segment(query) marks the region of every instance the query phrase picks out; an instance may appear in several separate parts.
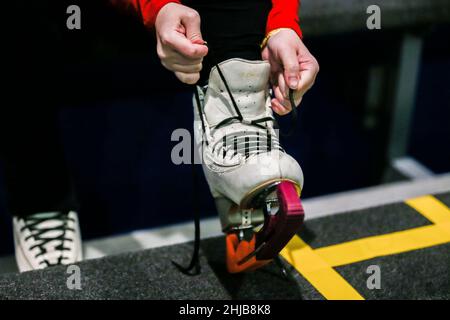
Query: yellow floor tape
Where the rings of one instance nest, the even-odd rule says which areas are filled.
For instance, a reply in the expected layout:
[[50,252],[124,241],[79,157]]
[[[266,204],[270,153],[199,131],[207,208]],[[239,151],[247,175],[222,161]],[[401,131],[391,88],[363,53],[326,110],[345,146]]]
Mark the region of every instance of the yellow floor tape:
[[450,222],[450,209],[443,203],[439,201],[439,200],[432,196],[426,195],[428,196],[424,196],[412,199],[406,200],[405,203],[420,213],[433,223],[438,224],[446,224]]
[[396,254],[420,249],[450,242],[450,209],[444,204],[432,196],[424,196],[404,201],[405,203],[416,210],[434,224],[430,225],[382,235],[369,237],[330,246],[317,249],[313,249],[297,236],[292,239],[280,254],[307,280],[327,299],[336,299],[343,300],[352,299],[356,300],[365,299],[341,276],[332,268],[378,257]]
[[295,236],[281,252],[282,256],[301,273],[303,277],[313,285],[326,299],[335,300],[363,300],[363,297],[337,272],[328,264],[319,257],[310,246],[308,246],[300,237]]

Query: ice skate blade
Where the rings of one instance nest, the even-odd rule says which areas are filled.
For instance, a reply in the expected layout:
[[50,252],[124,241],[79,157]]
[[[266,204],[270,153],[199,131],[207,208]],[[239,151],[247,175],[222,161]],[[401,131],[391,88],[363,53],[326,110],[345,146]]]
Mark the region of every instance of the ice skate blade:
[[292,182],[284,181],[277,185],[277,193],[279,204],[279,211],[274,215],[266,215],[264,224],[261,230],[255,233],[250,241],[239,241],[238,236],[234,233],[228,234],[226,238],[227,258],[227,268],[230,273],[235,273],[248,271],[252,271],[268,263],[273,259],[277,257],[279,253],[295,234],[299,231],[304,219],[304,212],[295,186]]

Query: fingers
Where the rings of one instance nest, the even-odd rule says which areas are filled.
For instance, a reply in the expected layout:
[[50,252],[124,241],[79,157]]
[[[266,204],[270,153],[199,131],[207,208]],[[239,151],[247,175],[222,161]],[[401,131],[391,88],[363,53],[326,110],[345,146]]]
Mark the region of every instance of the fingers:
[[[289,89],[285,82],[285,80],[282,72],[279,72],[277,76],[277,80],[276,84],[273,88],[273,90],[275,97],[275,106],[274,111],[278,113],[279,114],[285,114],[289,113],[292,109],[292,107],[290,103],[288,93],[289,95]],[[271,106],[274,107],[274,105]]]
[[196,44],[202,44],[204,43],[201,32],[200,27],[200,16],[197,11],[193,10],[191,10],[187,12],[181,17],[181,24],[185,27],[185,31],[186,37],[191,43]]
[[317,61],[308,50],[296,33],[292,30],[281,30],[270,38],[262,52],[262,58],[270,63],[270,80],[273,87],[275,97],[272,101],[272,107],[274,111],[279,114],[285,114],[293,109],[289,100],[289,89],[294,90],[294,103],[298,106],[302,100],[302,96],[312,87],[319,69]]
[[296,49],[294,47],[286,45],[286,47],[279,51],[279,55],[284,71],[284,78],[290,89],[297,89],[300,78],[300,68],[298,56]]
[[166,63],[170,64],[174,64],[191,65],[201,64],[203,60],[203,58],[196,59],[188,58],[182,55],[178,52],[174,50],[169,49],[167,57],[164,59]]
[[176,77],[182,82],[188,84],[193,84],[197,83],[200,77],[200,72],[202,69],[202,60],[187,60],[180,56],[175,55],[171,58],[167,59],[161,59],[161,62],[164,67],[169,70],[175,72]]
[[[165,47],[163,44],[158,52],[162,65],[167,69],[171,71],[175,72],[178,79],[184,83],[191,84],[195,84],[199,80],[200,76],[199,72],[202,70],[202,62],[204,54],[202,53],[198,54],[196,51],[190,52],[188,48],[182,46],[177,48]],[[206,53],[208,49],[205,45],[200,45],[196,44],[195,46],[201,47],[204,52],[206,47]],[[186,50],[189,51],[190,56],[186,56]],[[178,44],[185,42],[181,40]],[[189,41],[185,37],[184,40]],[[174,45],[177,45],[175,42]]]
[[174,71],[186,73],[199,73],[202,69],[202,63],[198,63],[198,64],[191,65],[183,64],[173,64],[173,70],[171,71]]
[[319,70],[318,62],[314,60],[307,64],[307,65],[305,69],[301,70],[300,75],[300,80],[298,84],[298,88],[297,89],[301,94],[302,95],[312,87],[315,81],[315,79]]
[[198,59],[202,58],[207,54],[208,50],[203,41],[200,29],[200,17],[197,11],[185,6],[174,4],[171,12],[166,10],[165,9],[169,4],[162,8],[162,16],[160,19],[161,12],[157,15],[161,26],[157,30],[158,38],[161,42],[163,47],[169,47],[184,56],[191,59]]
[[202,64],[200,60],[200,62],[195,64],[177,63],[173,63],[169,64],[164,61],[161,61],[162,65],[167,69],[174,72],[191,73],[199,73],[202,69]]
[[281,91],[281,89],[277,86],[275,87],[274,88],[274,93],[275,97],[278,101],[285,109],[289,111],[291,110],[291,106],[289,101]]
[[281,115],[283,115],[289,113],[292,109],[288,99],[287,100],[281,88],[277,85],[278,86],[274,86],[273,90],[275,97],[272,101],[272,109],[277,113]]
[[297,91],[294,92],[294,98],[293,96],[295,105],[297,108],[300,104],[302,100],[303,96],[303,94]]
[[175,72],[176,77],[182,82],[188,84],[193,84],[197,83],[200,78],[200,74],[198,73],[189,73],[179,72]]
[[277,85],[279,88],[279,90],[283,97],[283,101],[284,100],[288,101],[289,87],[288,87],[284,78],[283,73],[279,72],[277,78]]
[[204,57],[208,52],[208,47],[204,43],[201,32],[200,27],[200,16],[197,11],[193,10],[188,10],[181,17],[181,23],[184,27],[185,33],[183,34],[179,33],[180,38],[177,42],[173,47],[177,51],[186,57],[192,59],[199,59]]
[[157,52],[163,66],[169,70],[173,71],[178,79],[183,82],[189,84],[194,84],[199,80],[203,57],[208,53],[208,48],[202,38],[200,27],[200,17],[197,11],[183,5],[174,3],[167,3],[159,12],[155,24],[157,39]]
[[[300,104],[302,97],[313,85],[319,69],[318,63],[313,56],[308,53],[307,60],[297,55],[295,59],[296,62],[292,62],[290,54],[286,54],[287,50],[283,50],[284,54],[282,59],[289,62],[284,62],[284,71],[278,73],[277,82],[278,89],[274,87],[274,92],[279,104],[285,107],[286,110],[291,111],[292,109],[288,96],[290,88],[294,90],[294,100],[296,107]],[[293,76],[295,80],[292,80]],[[291,80],[290,84],[288,80]]]
[[280,115],[285,115],[289,113],[290,111],[285,108],[278,100],[274,98],[274,99],[271,100],[271,106],[273,111]]
[[[285,115],[292,111],[292,106],[289,99],[289,89],[285,82],[283,74],[279,72],[278,76],[278,80],[274,86],[273,90],[275,97],[272,101],[272,107],[273,111],[280,115]],[[299,106],[302,100],[303,93],[297,90],[294,93],[294,99],[295,107]]]
[[163,34],[160,38],[163,48],[172,49],[172,51],[176,52],[188,59],[200,59],[204,57],[208,52],[208,47],[202,44],[192,43],[184,34],[177,32],[172,32],[169,34]]

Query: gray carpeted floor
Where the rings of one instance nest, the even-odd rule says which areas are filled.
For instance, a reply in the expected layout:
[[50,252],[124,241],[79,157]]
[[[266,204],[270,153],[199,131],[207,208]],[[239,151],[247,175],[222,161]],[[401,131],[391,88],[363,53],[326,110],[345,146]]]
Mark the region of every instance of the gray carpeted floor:
[[[283,277],[278,266],[273,263],[253,273],[235,275],[227,274],[224,263],[224,239],[221,237],[203,240],[201,256],[202,274],[192,277],[181,274],[171,263],[171,259],[185,263],[189,261],[192,248],[192,243],[153,249],[86,261],[79,264],[81,272],[81,290],[71,290],[67,288],[66,282],[69,275],[64,266],[20,274],[5,274],[0,276],[0,299],[7,299],[324,299],[314,287],[292,268],[288,268],[290,275],[289,279]],[[429,248],[373,259],[335,268],[345,279],[367,299],[450,299],[450,243]],[[322,247],[363,237],[388,233],[430,224],[425,218],[404,204],[401,203],[357,211],[308,221],[300,234],[303,239],[314,248]],[[381,289],[369,290],[366,285],[367,275],[366,270],[368,265],[379,264],[381,271]],[[436,196],[443,202],[450,206],[450,194]]]

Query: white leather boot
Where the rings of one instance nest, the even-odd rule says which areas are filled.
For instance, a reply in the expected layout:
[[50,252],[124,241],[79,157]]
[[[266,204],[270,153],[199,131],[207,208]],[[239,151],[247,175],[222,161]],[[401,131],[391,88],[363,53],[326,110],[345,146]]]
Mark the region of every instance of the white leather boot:
[[195,140],[202,158],[203,169],[219,212],[223,231],[227,233],[227,265],[230,272],[237,272],[254,269],[273,259],[299,228],[303,220],[303,211],[298,197],[303,186],[303,175],[298,162],[285,152],[280,145],[277,131],[274,127],[275,122],[270,105],[269,82],[270,64],[264,61],[251,61],[240,59],[230,59],[219,64],[211,70],[208,85],[204,88],[198,88],[198,95],[194,100],[194,126]]

